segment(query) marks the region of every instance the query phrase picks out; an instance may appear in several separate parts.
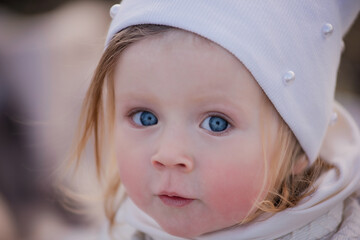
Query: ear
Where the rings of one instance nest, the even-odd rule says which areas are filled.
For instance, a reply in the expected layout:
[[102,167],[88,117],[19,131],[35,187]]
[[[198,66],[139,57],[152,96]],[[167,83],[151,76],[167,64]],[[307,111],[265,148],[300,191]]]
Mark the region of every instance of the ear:
[[309,164],[309,162],[307,156],[305,154],[301,154],[297,159],[292,168],[292,174],[295,175],[302,173],[306,168]]

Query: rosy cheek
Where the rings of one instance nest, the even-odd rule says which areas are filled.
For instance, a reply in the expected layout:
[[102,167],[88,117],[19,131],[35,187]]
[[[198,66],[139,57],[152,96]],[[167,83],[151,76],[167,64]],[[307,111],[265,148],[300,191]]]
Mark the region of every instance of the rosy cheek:
[[253,204],[261,190],[262,186],[262,169],[256,164],[249,166],[240,165],[238,163],[233,164],[218,166],[217,170],[205,176],[206,190],[206,198],[211,206],[222,216],[230,217],[237,221],[241,221],[246,215],[253,205]]
[[119,164],[119,171],[121,182],[125,188],[128,196],[138,205],[144,206],[147,205],[147,201],[149,196],[149,194],[146,195],[148,192],[146,180],[144,184],[144,177],[140,177],[140,176],[144,176],[146,173],[134,164],[121,164],[123,163]]
[[117,158],[120,178],[121,182],[125,187],[128,193],[136,197],[141,197],[136,195],[138,195],[141,193],[142,181],[143,178],[140,178],[140,176],[145,176],[143,159],[137,152],[131,150],[131,148],[124,144],[123,145],[119,144],[117,151]]

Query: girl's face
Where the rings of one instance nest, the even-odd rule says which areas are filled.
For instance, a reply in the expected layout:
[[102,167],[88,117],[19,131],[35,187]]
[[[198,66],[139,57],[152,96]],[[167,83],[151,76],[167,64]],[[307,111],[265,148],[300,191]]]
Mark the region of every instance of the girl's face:
[[262,198],[267,194],[263,187],[265,162],[260,123],[265,121],[270,132],[270,139],[265,150],[269,160],[274,153],[278,123],[275,110],[270,107],[263,108],[265,98],[259,86],[244,65],[228,52],[219,46],[188,32],[175,30],[161,35],[149,37],[130,46],[121,56],[117,64],[114,75],[116,90],[116,145],[120,176],[129,196],[139,208],[156,220],[161,227],[170,234],[187,238],[197,236],[238,224],[249,212],[258,196]]

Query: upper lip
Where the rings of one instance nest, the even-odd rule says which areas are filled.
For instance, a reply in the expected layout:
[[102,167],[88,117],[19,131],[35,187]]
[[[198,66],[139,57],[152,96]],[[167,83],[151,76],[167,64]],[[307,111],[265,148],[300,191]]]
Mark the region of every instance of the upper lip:
[[173,197],[177,197],[187,199],[193,199],[193,198],[179,194],[175,192],[162,191],[157,195],[160,196],[164,196]]

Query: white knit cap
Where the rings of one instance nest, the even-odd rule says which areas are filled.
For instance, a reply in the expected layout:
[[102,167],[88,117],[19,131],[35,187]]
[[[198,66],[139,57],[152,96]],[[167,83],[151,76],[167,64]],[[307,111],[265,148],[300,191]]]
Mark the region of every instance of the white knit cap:
[[112,6],[110,13],[113,18],[106,41],[106,46],[115,34],[123,29],[132,25],[147,24],[155,24],[171,26],[193,32],[206,38],[218,44],[232,53],[247,67],[297,138],[312,164],[318,156],[327,129],[333,117],[333,107],[336,78],[343,44],[342,38],[355,18],[360,8],[360,0],[247,0],[124,0],[119,4]]

